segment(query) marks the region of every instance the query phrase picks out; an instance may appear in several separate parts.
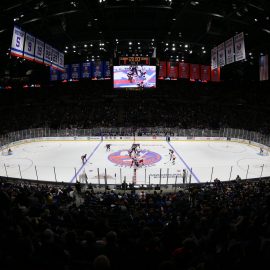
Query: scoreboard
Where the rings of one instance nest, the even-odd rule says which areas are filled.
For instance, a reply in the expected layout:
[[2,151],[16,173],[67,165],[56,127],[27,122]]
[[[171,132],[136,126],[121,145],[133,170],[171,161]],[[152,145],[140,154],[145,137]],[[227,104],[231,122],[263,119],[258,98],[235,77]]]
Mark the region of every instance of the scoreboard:
[[150,64],[150,60],[149,57],[145,57],[133,56],[131,57],[125,56],[121,57],[119,57],[119,65],[148,65]]

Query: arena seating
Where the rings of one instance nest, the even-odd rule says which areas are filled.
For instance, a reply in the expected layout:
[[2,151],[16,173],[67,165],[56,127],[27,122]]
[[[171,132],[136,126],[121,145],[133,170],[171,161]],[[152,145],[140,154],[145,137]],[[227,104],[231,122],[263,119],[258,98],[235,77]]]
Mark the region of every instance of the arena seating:
[[[269,242],[270,180],[250,181],[240,180],[223,183],[217,180],[213,184],[185,186],[175,192],[166,192],[162,190],[111,190],[101,191],[94,188],[82,192],[79,185],[69,186],[8,181],[3,177],[0,181],[0,251],[1,269],[78,269],[82,270],[97,269],[175,269],[192,270],[263,269],[263,265],[269,265],[270,240]],[[33,127],[70,127],[87,128],[105,126],[145,127],[150,126],[178,126],[184,128],[201,128],[228,127],[254,130],[269,134],[269,115],[267,84],[247,85],[208,84],[184,82],[160,82],[159,89],[142,92],[113,91],[109,82],[83,82],[75,84],[56,85],[40,89],[4,91],[0,93],[1,133]]]

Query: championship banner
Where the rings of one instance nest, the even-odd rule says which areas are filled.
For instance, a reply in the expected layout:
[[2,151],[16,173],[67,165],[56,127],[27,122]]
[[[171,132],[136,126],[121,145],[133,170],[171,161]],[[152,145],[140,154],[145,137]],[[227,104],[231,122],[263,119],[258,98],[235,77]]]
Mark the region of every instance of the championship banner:
[[58,70],[53,68],[54,67],[50,67],[50,81],[55,81],[59,80],[59,71]]
[[100,60],[96,60],[98,61],[92,62],[92,78],[97,79],[103,78],[103,72],[102,61]]
[[225,49],[224,42],[219,45],[218,46],[218,66],[221,67],[225,65],[226,64],[225,59]]
[[51,51],[52,53],[52,48],[49,44],[45,43],[44,59],[44,63],[48,65],[51,65],[52,58]]
[[85,62],[87,63],[82,63],[81,72],[81,78],[89,78],[87,79],[91,78],[91,62]]
[[190,64],[190,79],[193,80],[199,80],[200,78],[200,65],[198,64]]
[[159,79],[163,79],[167,77],[166,71],[167,67],[166,65],[166,61],[160,61],[159,64],[159,73],[158,77]]
[[178,68],[179,70],[178,66],[179,62],[174,62],[168,61],[167,64],[167,77],[171,77],[170,78],[174,79],[178,78]]
[[245,49],[244,38],[244,34],[242,31],[241,33],[235,36],[234,37],[235,53],[235,61],[238,61],[246,59]]
[[225,42],[226,58],[226,64],[230,64],[234,62],[234,49],[233,38],[231,38],[226,41]]
[[217,67],[217,47],[214,47],[211,51],[211,69],[216,69]]
[[211,72],[211,81],[216,82],[220,82],[220,67],[219,67],[215,69],[212,69]]
[[51,52],[51,56],[52,64],[53,68],[59,69],[57,68],[59,68],[59,51],[53,48],[52,48]]
[[69,80],[70,78],[70,65],[64,65],[64,67],[63,72],[60,72],[60,80],[64,81],[65,80]]
[[71,64],[71,79],[76,79],[76,80],[80,79],[80,64]]
[[110,65],[110,61],[103,61],[103,70],[104,78],[111,78],[111,72]]
[[202,65],[201,66],[201,80],[204,81],[210,81],[211,75],[211,68],[210,66]]
[[23,57],[23,50],[24,44],[25,32],[21,30],[15,26],[13,32],[12,42],[11,47],[11,55],[19,57]]
[[269,79],[268,66],[268,55],[262,55],[261,57],[260,55],[259,62],[259,67],[260,77],[260,81],[268,80]]
[[38,39],[36,39],[35,48],[35,62],[39,63],[43,63],[44,51],[44,42]]
[[189,79],[189,64],[187,63],[180,62],[179,65],[179,78],[182,78]]
[[35,37],[27,33],[25,35],[24,52],[24,58],[31,61],[34,61],[35,56],[34,51],[35,53]]
[[64,54],[60,52],[59,53],[59,67],[62,72],[64,69]]

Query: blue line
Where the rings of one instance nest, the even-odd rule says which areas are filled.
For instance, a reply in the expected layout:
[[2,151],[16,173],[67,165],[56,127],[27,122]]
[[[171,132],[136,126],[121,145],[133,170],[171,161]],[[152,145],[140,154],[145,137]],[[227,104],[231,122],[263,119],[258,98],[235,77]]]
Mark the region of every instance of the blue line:
[[177,155],[184,164],[189,171],[194,177],[199,184],[200,182],[200,180],[198,178],[188,165],[176,150],[171,144],[170,142],[167,142]]
[[73,177],[70,182],[71,183],[75,180],[77,176],[84,167],[88,161],[93,155],[98,148],[102,142],[101,140],[100,143],[97,145],[89,156],[84,163]]

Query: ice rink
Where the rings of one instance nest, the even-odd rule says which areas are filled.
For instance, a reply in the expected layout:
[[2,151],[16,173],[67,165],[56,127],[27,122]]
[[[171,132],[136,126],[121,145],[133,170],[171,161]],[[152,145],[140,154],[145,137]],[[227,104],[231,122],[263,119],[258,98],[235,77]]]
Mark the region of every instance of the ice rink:
[[[82,174],[86,173],[89,183],[97,184],[99,182],[104,185],[106,175],[108,184],[119,184],[126,179],[127,183],[134,181],[138,184],[160,184],[167,184],[182,183],[182,173],[184,168],[188,173],[188,180],[192,183],[206,182],[213,181],[216,177],[222,181],[233,180],[238,175],[243,179],[270,176],[270,155],[260,155],[258,147],[242,143],[226,141],[170,141],[172,142],[148,140],[150,141],[136,141],[140,146],[140,151],[139,158],[144,160],[144,165],[134,170],[134,166],[130,167],[131,160],[128,155],[128,151],[133,143],[132,141],[60,141],[44,141],[25,143],[12,147],[12,155],[1,154],[0,159],[0,174],[3,176],[28,179],[63,182],[75,182]],[[174,164],[170,160],[169,149],[173,149],[176,159]],[[87,154],[86,161],[83,165],[81,158],[82,154]],[[105,145],[111,143],[111,150],[107,151]]]

